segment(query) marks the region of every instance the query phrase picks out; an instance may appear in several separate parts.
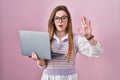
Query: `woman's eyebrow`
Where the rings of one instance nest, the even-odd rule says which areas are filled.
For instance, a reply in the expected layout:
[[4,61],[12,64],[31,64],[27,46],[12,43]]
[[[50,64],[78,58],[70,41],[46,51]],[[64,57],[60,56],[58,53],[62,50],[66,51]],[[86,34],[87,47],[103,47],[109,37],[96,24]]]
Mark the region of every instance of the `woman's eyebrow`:
[[[61,17],[66,16],[68,15],[64,15],[62,16]],[[54,16],[56,17],[60,17],[60,16]]]

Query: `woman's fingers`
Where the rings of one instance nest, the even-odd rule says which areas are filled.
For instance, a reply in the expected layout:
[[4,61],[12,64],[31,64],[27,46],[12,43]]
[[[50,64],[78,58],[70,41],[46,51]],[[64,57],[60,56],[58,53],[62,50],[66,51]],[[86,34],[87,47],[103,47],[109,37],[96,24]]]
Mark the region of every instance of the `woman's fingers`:
[[41,65],[45,65],[45,60],[43,59],[41,59]]
[[45,59],[41,59],[41,64],[42,66],[46,64]]
[[82,29],[81,28],[81,33],[85,36],[91,35],[92,34],[91,21],[89,20],[87,20],[87,18],[83,16],[81,19]]
[[39,58],[38,57],[37,53],[36,52],[32,52],[32,59],[38,62],[36,63],[42,66],[46,65],[46,63],[45,59]]
[[33,52],[32,55],[32,59],[34,60],[38,60],[38,57],[36,52]]
[[83,16],[81,19],[82,25],[86,25],[86,17]]
[[81,19],[81,22],[84,28],[85,27],[90,24],[89,23],[89,22],[86,17],[83,16]]
[[45,59],[40,59],[36,62],[41,66],[47,65],[46,64],[46,63]]

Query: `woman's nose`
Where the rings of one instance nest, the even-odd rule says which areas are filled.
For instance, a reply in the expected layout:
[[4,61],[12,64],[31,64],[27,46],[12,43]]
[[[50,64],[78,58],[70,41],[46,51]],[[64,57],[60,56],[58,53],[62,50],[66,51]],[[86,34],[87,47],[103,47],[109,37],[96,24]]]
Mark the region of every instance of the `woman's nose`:
[[62,19],[59,19],[59,22],[62,23]]

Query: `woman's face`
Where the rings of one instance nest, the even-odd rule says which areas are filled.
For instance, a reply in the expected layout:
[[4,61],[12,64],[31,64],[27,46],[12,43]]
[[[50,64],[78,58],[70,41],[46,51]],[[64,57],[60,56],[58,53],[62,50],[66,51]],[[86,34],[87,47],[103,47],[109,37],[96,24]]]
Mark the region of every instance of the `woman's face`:
[[68,22],[68,17],[66,13],[64,12],[66,11],[60,10],[56,12],[54,20],[55,26],[57,30],[57,31],[61,32],[65,32],[66,30],[66,29]]

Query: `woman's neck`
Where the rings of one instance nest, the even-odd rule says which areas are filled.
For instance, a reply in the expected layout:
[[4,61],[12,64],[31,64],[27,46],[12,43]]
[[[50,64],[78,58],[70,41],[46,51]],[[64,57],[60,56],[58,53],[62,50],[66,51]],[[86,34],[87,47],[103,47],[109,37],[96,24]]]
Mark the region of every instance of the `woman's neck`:
[[61,40],[66,34],[66,32],[64,31],[56,31],[56,36]]

